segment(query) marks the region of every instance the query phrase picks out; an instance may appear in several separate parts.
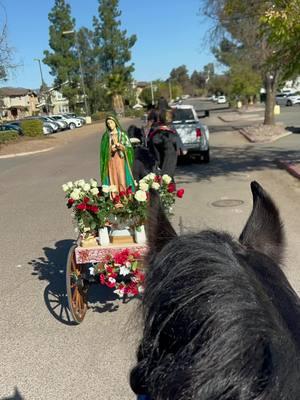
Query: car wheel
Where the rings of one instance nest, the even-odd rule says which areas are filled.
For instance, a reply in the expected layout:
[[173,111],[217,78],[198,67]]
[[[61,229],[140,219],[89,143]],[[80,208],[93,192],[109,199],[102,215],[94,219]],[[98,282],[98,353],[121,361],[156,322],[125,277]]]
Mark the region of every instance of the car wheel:
[[291,100],[288,100],[286,104],[288,106],[292,106],[293,104]]
[[207,151],[203,152],[203,162],[205,163],[209,163],[210,159],[210,153],[208,149]]
[[69,125],[69,129],[73,130],[73,129],[77,128],[76,127],[75,123],[72,123],[72,121]]

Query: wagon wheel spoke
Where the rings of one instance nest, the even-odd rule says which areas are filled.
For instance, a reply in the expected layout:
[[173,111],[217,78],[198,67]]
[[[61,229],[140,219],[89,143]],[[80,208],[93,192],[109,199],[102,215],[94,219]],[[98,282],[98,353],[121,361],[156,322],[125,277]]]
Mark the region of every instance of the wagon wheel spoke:
[[[67,266],[66,271],[66,279],[67,295],[69,306],[70,311],[75,322],[80,323],[84,318],[85,314],[87,310],[87,297],[86,293],[88,289],[87,283],[82,279],[83,266],[76,263],[75,254],[75,245],[69,251]],[[84,285],[85,290],[81,289]]]

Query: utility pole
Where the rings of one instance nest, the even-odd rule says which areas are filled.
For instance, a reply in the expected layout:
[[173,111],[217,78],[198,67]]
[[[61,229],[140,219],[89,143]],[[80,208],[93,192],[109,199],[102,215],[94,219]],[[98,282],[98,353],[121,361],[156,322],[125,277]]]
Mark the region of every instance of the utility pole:
[[169,93],[170,101],[172,101],[172,89],[171,82],[170,78],[168,82],[169,84]]
[[49,111],[47,101],[46,88],[46,84],[43,77],[42,69],[41,64],[41,60],[38,58],[34,58],[33,60],[38,62],[39,66],[40,73],[41,79],[41,89],[40,94],[41,92],[41,98],[43,98],[45,102],[45,109],[47,114],[49,114]]
[[40,74],[41,78],[42,87],[44,87],[45,86],[45,82],[43,76],[41,65],[41,60],[38,58],[34,58],[34,61],[37,61],[39,65]]
[[152,80],[150,84],[151,86],[151,94],[152,106],[154,106],[154,93]]
[[83,71],[81,58],[81,54],[78,41],[77,33],[75,30],[72,30],[68,31],[63,31],[62,33],[63,35],[67,35],[74,34],[75,36],[75,44],[77,49],[78,55],[79,64],[81,81],[82,88],[84,99],[85,108],[86,116],[90,115],[89,114],[89,110],[87,102],[87,97],[85,87]]

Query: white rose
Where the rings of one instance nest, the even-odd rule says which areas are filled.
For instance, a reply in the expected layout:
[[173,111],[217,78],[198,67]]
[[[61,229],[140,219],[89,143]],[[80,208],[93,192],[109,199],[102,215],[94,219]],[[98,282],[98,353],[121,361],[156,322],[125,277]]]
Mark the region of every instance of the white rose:
[[110,188],[110,192],[114,193],[118,192],[118,190],[116,186],[115,185],[111,185]]
[[97,195],[99,192],[98,188],[97,187],[93,187],[91,190],[91,192],[93,195]]
[[140,189],[144,191],[147,191],[149,189],[149,185],[145,182],[141,181],[139,185]]
[[154,179],[156,175],[153,173],[149,173],[147,176],[148,179],[154,180]]
[[82,179],[78,181],[77,182],[77,186],[82,187],[85,185],[85,181]]
[[73,188],[73,184],[70,180],[67,184],[67,185],[70,189]]
[[110,191],[110,187],[107,185],[103,185],[102,188],[103,193],[109,193]]
[[98,184],[96,180],[92,179],[90,179],[90,184],[92,188],[97,188]]
[[69,188],[67,184],[63,184],[62,187],[63,191],[66,192],[70,189]]
[[164,182],[167,184],[169,184],[172,180],[170,176],[165,174],[162,176],[163,183]]
[[82,186],[84,191],[88,192],[91,188],[89,184],[87,183],[86,183]]
[[74,190],[70,195],[70,197],[74,200],[79,200],[79,196],[80,198],[79,193],[79,192]]
[[156,182],[153,182],[152,184],[152,188],[156,190],[158,190],[160,188],[160,184]]
[[145,191],[141,190],[138,190],[135,194],[135,196],[134,196],[137,201],[141,202],[145,202],[147,200],[147,196]]

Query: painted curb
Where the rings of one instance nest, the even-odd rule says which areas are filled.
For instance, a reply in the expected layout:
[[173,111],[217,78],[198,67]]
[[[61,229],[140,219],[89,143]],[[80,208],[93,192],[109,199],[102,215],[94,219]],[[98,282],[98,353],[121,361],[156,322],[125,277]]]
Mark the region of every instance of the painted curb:
[[263,144],[267,143],[271,143],[277,140],[290,135],[293,132],[287,132],[283,134],[277,136],[273,136],[266,140],[256,140],[254,139],[243,130],[245,129],[237,129],[249,142],[254,143],[259,143]]
[[28,152],[18,153],[5,155],[1,155],[0,158],[1,159],[14,158],[14,157],[30,155],[36,154],[44,152],[47,152],[54,149],[56,147],[51,147],[49,148],[48,148],[40,150]]
[[279,164],[283,166],[290,174],[299,179],[300,179],[300,161],[299,163],[295,163],[288,161],[279,160]]

